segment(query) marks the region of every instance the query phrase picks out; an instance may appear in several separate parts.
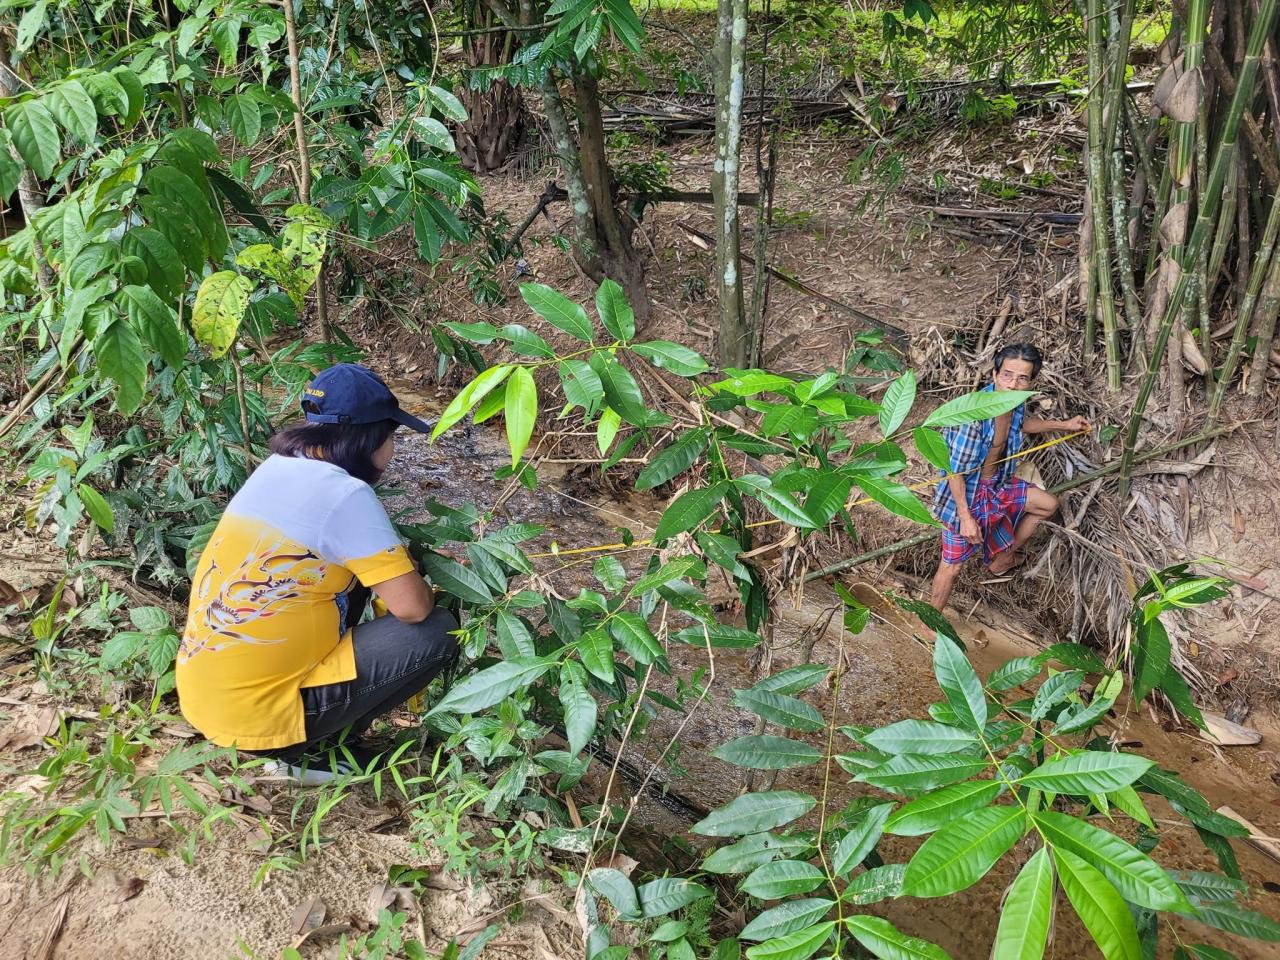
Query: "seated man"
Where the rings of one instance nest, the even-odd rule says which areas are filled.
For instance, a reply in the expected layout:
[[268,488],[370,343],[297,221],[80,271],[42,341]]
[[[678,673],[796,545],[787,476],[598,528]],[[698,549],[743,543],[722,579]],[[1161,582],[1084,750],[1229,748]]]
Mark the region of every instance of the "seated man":
[[[1052,516],[1059,505],[1056,496],[1013,475],[1026,434],[1088,430],[1091,424],[1081,415],[1065,421],[1040,420],[1026,415],[1025,404],[994,419],[967,423],[943,430],[950,453],[951,473],[939,484],[933,510],[943,524],[941,561],[932,584],[930,604],[940,612],[949,599],[962,564],[980,549],[992,573],[1003,574],[1023,560],[1019,550],[1030,537],[1041,520]],[[1004,347],[993,357],[994,378],[986,390],[1029,390],[1042,365],[1042,356],[1034,345],[1018,343]]]

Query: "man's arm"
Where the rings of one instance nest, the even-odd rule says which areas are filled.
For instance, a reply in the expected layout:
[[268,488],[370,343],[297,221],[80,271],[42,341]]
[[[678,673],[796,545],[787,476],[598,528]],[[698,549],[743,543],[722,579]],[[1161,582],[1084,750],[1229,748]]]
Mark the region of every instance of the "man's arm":
[[434,592],[419,573],[415,570],[373,585],[372,589],[393,616],[406,623],[418,623],[426,619],[434,609]]
[[1084,416],[1078,416],[1064,421],[1046,420],[1029,417],[1024,418],[1022,425],[1023,432],[1027,434],[1040,434],[1052,432],[1079,432],[1092,429],[1090,422]]

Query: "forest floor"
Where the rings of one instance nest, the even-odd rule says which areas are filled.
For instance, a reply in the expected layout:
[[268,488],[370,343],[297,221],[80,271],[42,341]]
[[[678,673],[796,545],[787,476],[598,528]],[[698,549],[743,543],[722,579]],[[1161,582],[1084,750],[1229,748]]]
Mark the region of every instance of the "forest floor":
[[[941,123],[902,157],[901,186],[881,197],[879,181],[857,170],[866,130],[845,123],[785,132],[779,145],[770,262],[831,298],[906,331],[912,344],[904,360],[922,377],[917,419],[928,408],[981,382],[994,340],[1032,339],[1049,357],[1042,387],[1055,415],[1087,414],[1100,427],[1123,425],[1125,395],[1106,397],[1098,365],[1085,365],[1064,321],[1074,302],[1075,232],[1028,216],[1037,211],[1080,213],[1079,125],[1064,105],[1050,105],[994,126]],[[236,819],[216,825],[190,865],[179,858],[174,838],[145,816],[130,822],[127,839],[108,848],[91,839],[85,853],[91,877],[67,869],[57,882],[31,883],[18,865],[0,876],[0,922],[9,956],[46,960],[277,956],[324,908],[325,920],[301,946],[305,956],[328,956],[343,928],[359,931],[389,898],[389,869],[400,864],[426,869],[407,927],[439,952],[450,939],[474,937],[512,903],[521,905],[485,949],[485,957],[540,960],[580,955],[581,932],[552,871],[525,880],[497,875],[473,885],[445,875],[427,837],[407,831],[412,811],[363,787],[339,804],[322,826],[325,841],[302,863],[254,882],[267,860],[262,830],[298,841],[298,791],[261,778]],[[1185,625],[1184,647],[1204,704],[1241,717],[1265,735],[1260,747],[1218,748],[1135,709],[1112,722],[1117,736],[1182,774],[1215,805],[1227,803],[1272,836],[1280,834],[1280,618],[1271,606],[1280,591],[1280,507],[1277,503],[1277,423],[1273,398],[1266,418],[1222,438],[1191,462],[1172,463],[1137,480],[1138,497],[1124,505],[1081,491],[1066,506],[1110,515],[1163,562],[1213,557],[1238,580],[1230,599]],[[842,723],[877,723],[917,714],[934,698],[926,652],[903,619],[875,597],[891,588],[918,595],[935,554],[923,550],[861,567],[850,578],[878,610],[871,628],[849,642],[823,637],[813,656],[849,667],[835,707]],[[1055,563],[997,579],[968,574],[951,611],[980,668],[1073,634],[1073,609],[1089,604],[1096,582],[1070,581],[1072,538],[1052,528],[1034,544]],[[711,252],[688,228],[711,233],[709,205],[665,203],[647,210],[641,230],[654,306],[653,333],[711,354],[716,320]],[[596,475],[584,443],[558,435],[541,450],[556,452],[536,494],[518,494],[507,504],[513,518],[545,523],[564,548],[612,539],[619,524],[640,532],[655,522],[662,499],[626,494],[625,465],[607,487]],[[43,787],[33,769],[50,754],[42,737],[59,718],[100,715],[101,702],[90,689],[52,694],[36,677],[30,654],[0,633],[0,784],[19,793]],[[781,372],[841,369],[868,325],[840,309],[775,281],[771,284],[763,354],[766,366]],[[392,477],[405,506],[457,494],[482,506],[499,496],[491,477],[504,455],[500,439],[482,430],[432,446],[410,440]],[[414,412],[436,412],[460,386],[455,370],[436,382],[437,354],[428,334],[382,320],[374,305],[357,300],[334,309]],[[969,893],[941,901],[899,901],[887,911],[905,930],[934,939],[959,960],[985,956],[1008,875],[997,869]],[[423,330],[439,321],[529,322],[513,270],[502,279],[506,305],[478,308],[446,264],[431,278],[409,262],[408,242],[402,259],[391,245],[376,256],[415,280],[401,310]],[[712,806],[732,796],[739,784],[700,750],[744,731],[727,710],[708,710],[687,732],[683,792]],[[524,257],[534,278],[584,302],[589,285],[552,240],[568,213],[554,206],[524,237]],[[659,146],[634,138],[617,144],[631,162],[669,162],[672,188],[707,190],[712,141],[698,137]],[[16,540],[0,557],[0,579],[21,590],[45,587],[59,575],[45,544],[20,533],[23,504],[13,503],[0,523]],[[537,164],[483,181],[486,206],[520,223],[555,173]],[[812,568],[915,532],[873,510],[854,514],[860,540],[825,540],[804,561]],[[1258,892],[1251,906],[1280,920],[1276,863],[1239,844],[1244,879]],[[662,862],[674,824],[661,808],[644,806],[635,833],[647,861]],[[831,604],[820,585],[782,613],[783,633],[811,625]],[[1176,834],[1159,848],[1165,865],[1198,869],[1211,865],[1195,838]],[[726,655],[714,692],[720,705],[752,669],[745,659]],[[1062,910],[1051,957],[1091,956]],[[175,722],[157,733],[149,763],[191,735]],[[1119,444],[1100,445],[1097,434],[1079,447],[1091,463],[1117,457]],[[1012,211],[1024,219],[952,217],[938,207]],[[1039,461],[1046,476],[1073,468],[1056,450]],[[1238,955],[1262,959],[1273,954],[1235,943]],[[1167,438],[1195,432],[1177,416]],[[599,782],[589,778],[578,791],[587,803]],[[928,476],[917,462],[909,477]]]

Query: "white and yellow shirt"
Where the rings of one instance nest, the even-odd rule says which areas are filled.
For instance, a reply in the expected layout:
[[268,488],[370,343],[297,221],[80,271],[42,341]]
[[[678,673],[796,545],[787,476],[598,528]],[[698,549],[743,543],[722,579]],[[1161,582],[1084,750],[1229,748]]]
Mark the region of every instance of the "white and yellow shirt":
[[255,751],[283,747],[305,741],[304,709],[299,689],[350,680],[357,677],[351,632],[342,630],[349,592],[357,581],[370,587],[415,569],[372,487],[338,467],[320,460],[271,456],[257,469],[231,501],[201,556],[193,580],[189,614],[177,659],[176,680],[182,713],[193,726],[215,744]]

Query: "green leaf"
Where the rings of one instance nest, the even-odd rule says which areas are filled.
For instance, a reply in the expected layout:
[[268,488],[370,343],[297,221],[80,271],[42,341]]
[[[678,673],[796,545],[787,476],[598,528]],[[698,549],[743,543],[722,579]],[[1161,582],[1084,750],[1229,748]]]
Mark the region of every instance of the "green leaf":
[[116,403],[121,413],[127,416],[137,410],[143,400],[147,377],[147,357],[140,339],[126,320],[118,316],[97,332],[93,342],[93,349],[99,371],[112,379],[117,385]]
[[712,753],[717,759],[743,767],[754,769],[785,769],[812,764],[823,757],[821,751],[809,744],[777,736],[765,734],[743,736],[720,746]]
[[865,812],[860,820],[837,843],[833,852],[832,868],[837,876],[844,877],[856,866],[861,863],[874,848],[881,836],[885,822],[893,808],[892,802],[873,806]]
[[979,744],[976,735],[958,728],[923,720],[907,719],[875,730],[862,739],[864,743],[886,753],[947,754],[966,750]]
[[172,245],[163,234],[151,227],[134,227],[125,234],[121,245],[124,254],[139,257],[147,266],[148,284],[162,300],[174,300],[185,288],[185,269]]
[[1135,632],[1134,677],[1133,696],[1134,702],[1140,702],[1165,679],[1170,669],[1171,642],[1166,630],[1158,618],[1143,623]]
[[891,382],[885,393],[879,414],[879,423],[882,435],[887,438],[896,432],[908,415],[915,401],[916,391],[916,380],[914,372],[909,369]]
[[809,704],[794,697],[754,688],[749,690],[735,690],[732,704],[750,711],[765,720],[785,728],[809,732],[820,730],[825,726],[824,720],[815,708]]
[[98,491],[86,483],[80,483],[77,488],[81,500],[87,513],[97,526],[109,534],[114,530],[114,514],[110,506]]
[[1207,730],[1202,714],[1193,701],[1191,692],[1185,680],[1177,669],[1169,668],[1160,682],[1159,688],[1169,699],[1178,712],[1202,730]]
[[814,525],[808,513],[788,493],[775,489],[768,478],[754,474],[748,474],[734,479],[735,486],[757,499],[773,516],[787,524],[803,529],[811,529]]
[[520,285],[520,293],[525,302],[534,312],[560,330],[582,341],[590,343],[593,338],[593,328],[584,309],[557,291],[543,284],[529,283]]
[[758,370],[729,370],[723,371],[730,375],[725,379],[711,384],[710,390],[726,393],[741,397],[748,397],[764,392],[789,393],[795,382],[785,377]]
[[785,902],[754,917],[740,933],[739,937],[744,940],[761,941],[784,936],[806,928],[825,917],[835,905],[835,901],[823,898],[808,898]]
[[1142,960],[1142,953],[1132,915],[1118,892],[1104,876],[1087,863],[1069,852],[1055,848],[1054,857],[1063,889],[1080,919],[1107,960]]
[[830,671],[830,667],[820,664],[802,664],[784,670],[760,681],[751,688],[751,692],[765,692],[785,695],[789,695],[801,692],[814,686],[826,678]]
[[729,624],[714,623],[707,625],[695,625],[684,628],[671,635],[671,639],[677,642],[698,646],[706,646],[708,642],[714,648],[743,649],[750,649],[760,644],[761,638],[758,633]]
[[639,596],[675,580],[687,577],[698,581],[706,577],[706,566],[696,557],[686,555],[674,558],[666,562],[657,570],[644,576],[631,587],[627,597]]
[[239,326],[243,318],[253,286],[248,278],[233,271],[219,271],[206,277],[200,285],[192,312],[192,327],[197,342],[209,348],[211,356],[215,358],[223,356],[235,341]]
[[515,368],[511,365],[501,364],[486,369],[456,395],[441,415],[431,435],[432,442],[461,419],[490,392],[506,380]]
[[744,892],[763,900],[779,899],[793,894],[810,892],[825,881],[825,871],[810,863],[792,860],[785,860],[763,864],[744,880],[741,887]]
[[148,633],[131,631],[122,631],[115,634],[104,644],[99,657],[99,664],[103,670],[110,672],[115,671],[139,655],[152,636]]
[[635,322],[634,313],[620,285],[610,278],[605,278],[598,287],[595,300],[597,311],[604,326],[616,339],[624,341],[630,340],[635,334]]
[[940,470],[950,472],[950,453],[949,448],[941,434],[934,430],[920,426],[913,431],[913,439],[918,452],[932,465]]
[[252,146],[259,139],[262,124],[260,107],[256,100],[244,94],[236,94],[227,98],[224,105],[224,114],[230,130],[234,137],[246,147]]
[[572,670],[565,669],[572,664],[568,663],[561,671],[561,682],[559,690],[559,698],[564,710],[565,728],[571,754],[579,754],[594,734],[597,722],[597,705],[594,698]]
[[630,879],[620,871],[614,868],[599,867],[591,870],[588,874],[588,881],[593,889],[609,901],[623,921],[633,922],[642,916],[636,889]]
[[492,602],[494,598],[491,589],[477,572],[451,558],[432,553],[426,553],[422,559],[422,566],[433,584],[465,602],[473,604],[483,604]]
[[901,896],[903,879],[905,872],[906,864],[889,864],[869,869],[852,877],[845,888],[842,899],[854,905],[866,905]]
[[456,152],[456,146],[455,141],[445,125],[439,120],[433,117],[418,117],[413,120],[413,125],[418,137],[425,145],[439,152],[450,154]]
[[615,360],[607,359],[600,353],[596,353],[591,356],[590,365],[600,378],[606,401],[625,421],[637,426],[646,426],[647,417],[642,395],[638,385],[630,373]]
[[469,675],[450,689],[443,699],[430,711],[430,715],[446,712],[472,714],[492,706],[519,690],[526,688],[555,664],[553,659],[518,658],[504,661]]
[[18,153],[40,180],[48,179],[60,159],[61,141],[53,117],[40,100],[28,100],[13,104],[4,111],[3,117]]
[[1280,942],[1280,925],[1263,914],[1245,908],[1234,902],[1207,902],[1198,905],[1193,911],[1185,911],[1184,915],[1206,925],[1248,938],[1270,942]]
[[1199,901],[1222,902],[1235,900],[1239,896],[1248,896],[1248,888],[1245,882],[1218,874],[1199,871],[1169,871],[1170,875],[1187,896]]
[[698,353],[687,347],[667,340],[656,340],[631,345],[632,351],[648,360],[656,367],[670,372],[678,376],[688,378],[707,372],[710,368],[706,361]]
[[14,42],[15,52],[20,56],[32,46],[48,22],[47,12],[48,0],[37,0],[24,13],[19,21]]
[[994,691],[1002,691],[1011,689],[1029,681],[1039,675],[1043,668],[1041,663],[1033,657],[1024,656],[1011,659],[992,672],[987,681],[987,687]]
[[1081,796],[1098,793],[1108,793],[1130,785],[1155,764],[1152,760],[1128,754],[1085,750],[1048,761],[1019,779],[1018,784],[1047,792],[1063,793]]
[[845,919],[846,926],[855,939],[876,957],[882,960],[950,960],[948,954],[938,946],[925,940],[904,935],[886,919],[868,915],[859,915]]
[[621,424],[621,418],[612,407],[606,406],[602,409],[597,426],[596,438],[598,449],[601,455],[606,454],[613,443]]
[[612,683],[614,678],[614,656],[612,643],[608,635],[602,629],[592,629],[584,632],[578,640],[578,647],[583,665],[592,674],[606,683]]
[[519,324],[512,323],[504,326],[500,332],[501,337],[511,342],[513,351],[520,355],[544,359],[555,358],[555,352],[542,337]]
[[185,337],[179,328],[175,312],[157,296],[151,288],[138,285],[127,285],[122,288],[120,295],[131,324],[170,367],[180,367],[185,359],[187,346]]
[[855,779],[896,793],[913,794],[924,792],[974,776],[987,768],[987,761],[966,755],[924,755],[902,754],[893,757],[884,763],[858,774]]
[[663,916],[705,897],[711,896],[712,892],[705,886],[683,878],[660,878],[641,885],[638,891],[640,904],[645,918],[653,918]]
[[710,873],[723,874],[748,873],[760,865],[781,857],[799,856],[812,851],[812,842],[796,836],[779,837],[769,833],[760,833],[747,836],[735,843],[719,847],[703,862],[703,869]]
[[468,114],[465,108],[458,98],[450,90],[433,85],[427,88],[432,99],[446,118],[458,123],[464,123],[468,118]]
[[904,485],[887,479],[868,476],[856,475],[852,479],[871,499],[877,502],[894,514],[921,524],[936,527],[940,525],[920,500]]
[[982,683],[965,654],[955,642],[940,633],[935,639],[933,664],[935,676],[948,702],[962,725],[978,734],[985,728],[988,717],[988,710]]
[[1210,807],[1207,800],[1197,791],[1188,785],[1174,772],[1156,768],[1144,774],[1139,781],[1142,786],[1167,798],[1175,808],[1197,826],[1224,837],[1242,837],[1248,835],[1249,830],[1236,821],[1219,814]]
[[124,128],[129,128],[135,125],[141,117],[145,104],[145,91],[141,80],[133,70],[125,66],[120,66],[111,71],[111,75],[117,82],[126,94],[128,105],[127,109],[119,119]]
[[694,528],[714,514],[723,500],[729,486],[729,481],[722,481],[707,487],[691,489],[681,494],[664,510],[654,534],[654,542],[659,544],[671,537]]
[[923,427],[943,427],[990,419],[1011,411],[1035,395],[1036,391],[980,391],[958,397],[942,405],[925,419]]
[[798,792],[784,790],[749,793],[738,797],[714,811],[691,828],[692,833],[704,836],[738,836],[766,831],[788,823],[807,813],[817,802],[815,798]]
[[97,111],[91,98],[81,83],[76,80],[67,80],[55,86],[47,97],[53,115],[66,131],[86,146],[93,146],[97,133]]
[[640,472],[635,485],[637,489],[644,490],[650,489],[668,481],[687,470],[707,447],[710,432],[705,428],[697,428],[685,431],[673,442],[666,447]]
[[232,69],[236,68],[240,33],[243,19],[237,15],[224,15],[216,19],[211,30],[211,40],[225,66]]
[[511,454],[513,467],[517,466],[529,443],[537,416],[538,404],[537,390],[531,372],[525,367],[519,366],[514,369],[506,388],[505,419],[507,436]]
[[615,615],[609,624],[611,632],[622,648],[639,664],[647,666],[655,661],[663,655],[662,648],[640,615],[629,612],[622,612]]
[[930,793],[900,807],[886,822],[885,832],[896,835],[907,836],[924,835],[945,826],[971,811],[987,806],[1000,793],[1001,784],[991,781],[971,781],[952,785]]
[[930,836],[908,863],[903,888],[906,895],[928,898],[945,896],[967,888],[983,877],[1023,834],[1026,824],[1026,814],[1021,806],[994,806],[971,812]]
[[536,648],[531,634],[527,626],[514,614],[506,610],[502,610],[497,613],[496,630],[498,645],[504,656],[510,659],[517,657],[536,657]]
[[1129,902],[1155,910],[1186,910],[1190,905],[1175,883],[1160,866],[1118,836],[1069,815],[1048,811],[1034,814],[1036,826],[1055,851],[1065,850],[1083,859],[1103,873]]
[[16,189],[23,171],[23,165],[14,158],[10,150],[11,138],[6,130],[0,127],[0,204],[7,204],[9,199]]
[[835,921],[826,921],[748,948],[747,953],[748,960],[806,960],[823,947],[828,940],[835,926]]
[[572,358],[560,362],[557,366],[557,371],[561,379],[567,403],[571,406],[576,405],[592,412],[603,398],[603,387],[594,370],[583,360]]
[[1053,865],[1046,847],[1041,847],[1029,859],[1010,886],[1001,913],[992,953],[991,960],[1041,960],[1046,947],[1054,910],[1054,882]]

